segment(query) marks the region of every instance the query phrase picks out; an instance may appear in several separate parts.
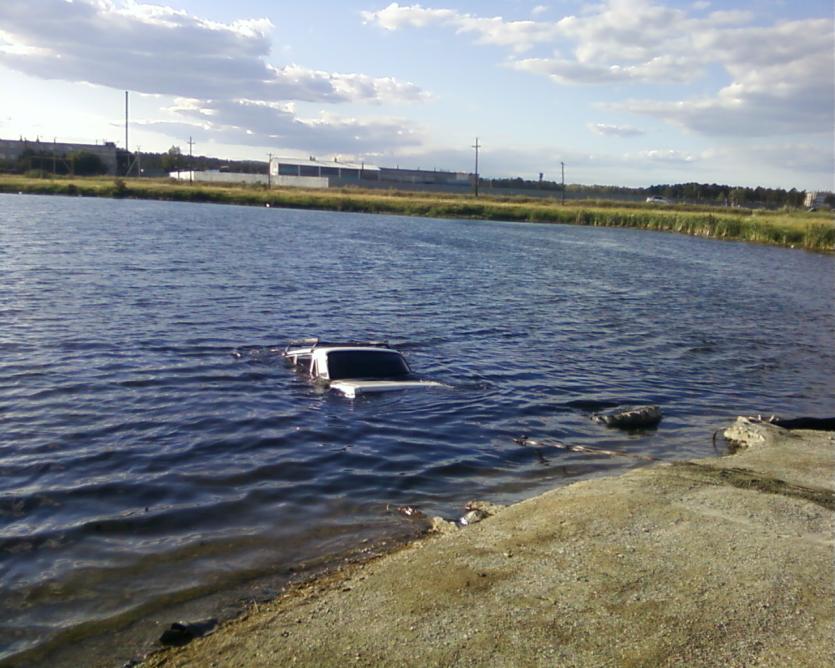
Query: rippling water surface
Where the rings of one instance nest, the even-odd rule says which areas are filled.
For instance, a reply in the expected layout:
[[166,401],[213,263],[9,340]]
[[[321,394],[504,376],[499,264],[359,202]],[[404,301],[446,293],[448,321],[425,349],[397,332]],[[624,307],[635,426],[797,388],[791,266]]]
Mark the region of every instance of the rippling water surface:
[[[631,230],[420,219],[206,205],[1,195],[0,200],[0,658],[27,651],[27,661],[60,661],[61,651],[100,629],[126,629],[138,618],[170,623],[165,611],[180,601],[234,587],[341,551],[362,539],[407,535],[416,527],[386,505],[415,504],[428,513],[454,516],[471,497],[506,502],[570,481],[633,464],[575,453],[519,447],[513,439],[522,434],[675,459],[714,454],[711,434],[738,413],[832,414],[834,257]],[[288,338],[313,335],[385,338],[404,351],[416,371],[451,384],[451,389],[347,400],[318,392],[283,366],[274,349]],[[658,430],[629,434],[611,431],[590,421],[591,411],[620,403],[660,403],[666,415]],[[131,649],[103,643],[105,661],[129,658]]]

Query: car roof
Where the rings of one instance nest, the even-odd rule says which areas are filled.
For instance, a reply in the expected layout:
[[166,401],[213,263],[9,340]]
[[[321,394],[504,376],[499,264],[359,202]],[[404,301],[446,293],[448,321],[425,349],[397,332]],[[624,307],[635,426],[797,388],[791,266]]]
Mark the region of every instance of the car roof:
[[401,354],[397,351],[389,348],[385,348],[377,346],[355,346],[336,345],[332,346],[317,346],[313,349],[312,353],[321,352],[327,353],[334,352],[360,351],[369,352],[381,352]]

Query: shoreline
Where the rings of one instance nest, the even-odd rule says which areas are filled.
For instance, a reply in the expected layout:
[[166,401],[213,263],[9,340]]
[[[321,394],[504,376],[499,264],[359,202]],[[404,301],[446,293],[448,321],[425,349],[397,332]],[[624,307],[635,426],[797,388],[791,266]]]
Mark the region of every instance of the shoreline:
[[830,656],[835,594],[831,574],[833,512],[835,508],[835,436],[830,432],[792,431],[757,423],[748,432],[750,447],[730,456],[650,465],[615,476],[578,482],[514,504],[473,526],[422,538],[382,556],[337,570],[297,586],[184,646],[151,653],[141,665],[151,668],[192,665],[561,665],[714,665],[719,664],[824,665]]
[[0,193],[13,194],[54,195],[228,204],[252,206],[455,219],[566,224],[589,226],[622,227],[671,232],[720,240],[742,241],[828,253],[835,252],[835,220],[828,214],[719,208],[711,206],[677,205],[666,207],[642,203],[575,200],[561,204],[555,200],[489,195],[476,198],[468,194],[420,193],[406,191],[354,190],[310,190],[212,184],[184,184],[168,180],[105,178],[96,177],[39,179],[0,175]]

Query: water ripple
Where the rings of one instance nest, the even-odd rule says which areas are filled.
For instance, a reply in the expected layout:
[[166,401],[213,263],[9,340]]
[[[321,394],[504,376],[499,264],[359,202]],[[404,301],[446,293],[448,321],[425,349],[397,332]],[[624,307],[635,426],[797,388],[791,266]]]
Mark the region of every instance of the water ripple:
[[[808,286],[833,285],[833,257],[629,230],[434,220],[150,202],[0,196],[0,203],[0,660],[34,648],[24,663],[73,664],[62,653],[98,628],[108,631],[101,646],[124,645],[122,660],[130,658],[129,643],[113,643],[112,633],[141,617],[211,592],[224,592],[256,576],[281,574],[340,552],[361,538],[412,534],[417,527],[386,508],[414,503],[430,514],[454,514],[471,497],[506,502],[576,479],[634,465],[579,453],[520,447],[513,439],[523,434],[670,458],[713,455],[712,432],[737,413],[831,414],[835,357],[831,296]],[[444,390],[343,399],[320,391],[282,365],[279,352],[287,339],[309,336],[385,339],[404,351],[417,371],[450,384]],[[624,434],[591,422],[590,414],[625,403],[659,403],[666,415],[658,430]]]

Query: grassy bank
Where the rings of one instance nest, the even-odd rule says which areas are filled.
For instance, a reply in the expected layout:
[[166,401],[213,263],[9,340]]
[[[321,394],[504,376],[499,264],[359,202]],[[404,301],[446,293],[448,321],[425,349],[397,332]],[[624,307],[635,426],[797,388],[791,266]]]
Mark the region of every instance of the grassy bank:
[[235,185],[178,183],[171,180],[94,178],[31,178],[23,176],[0,175],[0,192],[151,199],[375,213],[446,218],[460,218],[641,228],[722,239],[741,240],[822,251],[835,251],[835,223],[829,213],[785,212],[691,206],[660,207],[656,205],[593,201],[571,201],[562,206],[558,201],[535,198],[461,195],[351,189],[333,190],[311,190]]

